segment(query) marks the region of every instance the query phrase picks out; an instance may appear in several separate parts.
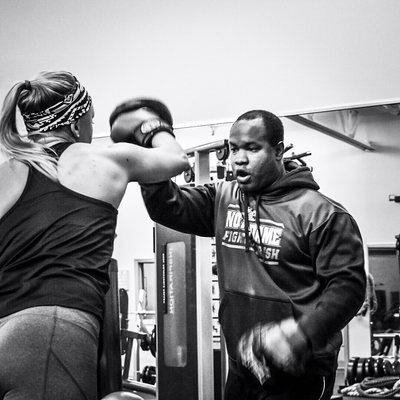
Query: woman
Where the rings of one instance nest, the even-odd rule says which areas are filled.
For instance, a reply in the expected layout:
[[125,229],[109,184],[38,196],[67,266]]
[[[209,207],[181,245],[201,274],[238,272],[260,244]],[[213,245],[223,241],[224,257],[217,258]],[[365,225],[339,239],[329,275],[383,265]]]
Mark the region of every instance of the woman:
[[[0,303],[0,398],[5,400],[36,399],[78,400],[83,399],[96,400],[97,344],[103,309],[103,300],[108,287],[107,267],[112,253],[117,211],[128,183],[133,181],[156,182],[177,175],[189,167],[186,156],[170,132],[156,131],[151,142],[152,148],[143,148],[130,143],[115,143],[107,145],[91,145],[94,111],[90,96],[74,76],[67,72],[44,72],[34,80],[17,83],[6,96],[0,119],[0,148],[3,159],[0,165]],[[146,108],[141,108],[128,114],[127,124],[131,114],[133,122],[158,119],[158,115]],[[17,128],[16,113],[17,107],[21,113],[27,130],[27,137],[22,137]]]

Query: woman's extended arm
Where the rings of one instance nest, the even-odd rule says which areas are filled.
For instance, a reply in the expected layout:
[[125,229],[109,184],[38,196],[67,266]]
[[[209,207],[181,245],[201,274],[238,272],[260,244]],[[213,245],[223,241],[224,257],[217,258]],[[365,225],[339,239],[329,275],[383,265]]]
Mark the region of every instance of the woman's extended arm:
[[179,174],[189,168],[189,164],[185,153],[175,139],[169,133],[159,132],[154,137],[152,143],[153,148],[146,148],[128,143],[113,143],[104,149],[104,155],[111,160],[112,160],[126,173],[127,181],[131,182],[134,181],[145,183],[151,183],[163,181]]

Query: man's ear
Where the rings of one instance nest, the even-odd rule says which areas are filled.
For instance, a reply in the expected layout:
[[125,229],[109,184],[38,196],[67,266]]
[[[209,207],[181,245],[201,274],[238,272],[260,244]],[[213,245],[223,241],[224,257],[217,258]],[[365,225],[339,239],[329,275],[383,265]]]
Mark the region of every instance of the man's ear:
[[274,147],[275,155],[277,160],[281,160],[283,158],[284,150],[284,145],[283,141],[279,141]]
[[71,122],[70,128],[72,133],[74,137],[78,139],[80,137],[80,133],[79,124],[78,126],[77,122],[73,122],[72,124]]

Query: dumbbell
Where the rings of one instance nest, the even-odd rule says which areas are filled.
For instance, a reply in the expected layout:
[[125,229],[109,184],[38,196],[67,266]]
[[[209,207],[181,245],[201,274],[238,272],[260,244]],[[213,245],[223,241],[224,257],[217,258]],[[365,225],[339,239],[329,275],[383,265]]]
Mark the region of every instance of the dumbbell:
[[389,376],[400,375],[400,361],[398,360],[391,361],[383,357],[371,357],[367,358],[361,357],[354,357],[349,360],[347,367],[346,374],[346,382],[348,386],[353,384],[362,382],[366,377],[381,378],[379,377]]
[[140,346],[142,350],[146,351],[150,350],[151,354],[155,357],[156,357],[156,327],[154,327],[152,331],[151,335],[146,335],[146,337],[142,339],[141,338]]
[[391,376],[395,375],[393,366],[391,361],[387,359],[383,359],[382,365],[383,375],[386,376]]
[[189,183],[194,181],[195,179],[195,175],[194,171],[192,167],[191,166],[188,170],[184,171],[184,179],[186,183]]
[[375,361],[374,357],[369,357],[366,369],[366,376],[370,377],[374,377],[375,373],[374,368]]
[[226,139],[224,142],[224,146],[216,151],[216,157],[218,160],[223,162],[227,160],[229,156],[229,147],[228,142]]
[[145,366],[141,374],[141,379],[143,383],[154,384],[156,383],[156,367],[154,366]]
[[352,385],[352,384],[356,383],[357,369],[358,363],[360,358],[358,357],[353,357],[351,358],[350,358],[347,365],[346,374],[346,381],[348,386]]
[[355,369],[356,370],[356,374],[354,379],[355,383],[360,383],[365,378],[367,374],[368,358],[359,358],[357,365]]
[[393,371],[393,375],[400,375],[400,361],[396,358],[392,363]]

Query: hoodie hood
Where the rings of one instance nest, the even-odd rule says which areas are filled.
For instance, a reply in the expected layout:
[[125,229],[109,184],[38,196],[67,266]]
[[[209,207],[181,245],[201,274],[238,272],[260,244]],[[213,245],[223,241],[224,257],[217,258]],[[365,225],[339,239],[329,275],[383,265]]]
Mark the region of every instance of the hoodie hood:
[[295,189],[303,188],[307,188],[317,190],[320,188],[314,179],[309,168],[304,166],[302,166],[290,171],[285,174],[271,185],[263,190],[263,192],[258,194],[265,196],[269,198],[272,197],[279,197],[284,195],[290,192]]

